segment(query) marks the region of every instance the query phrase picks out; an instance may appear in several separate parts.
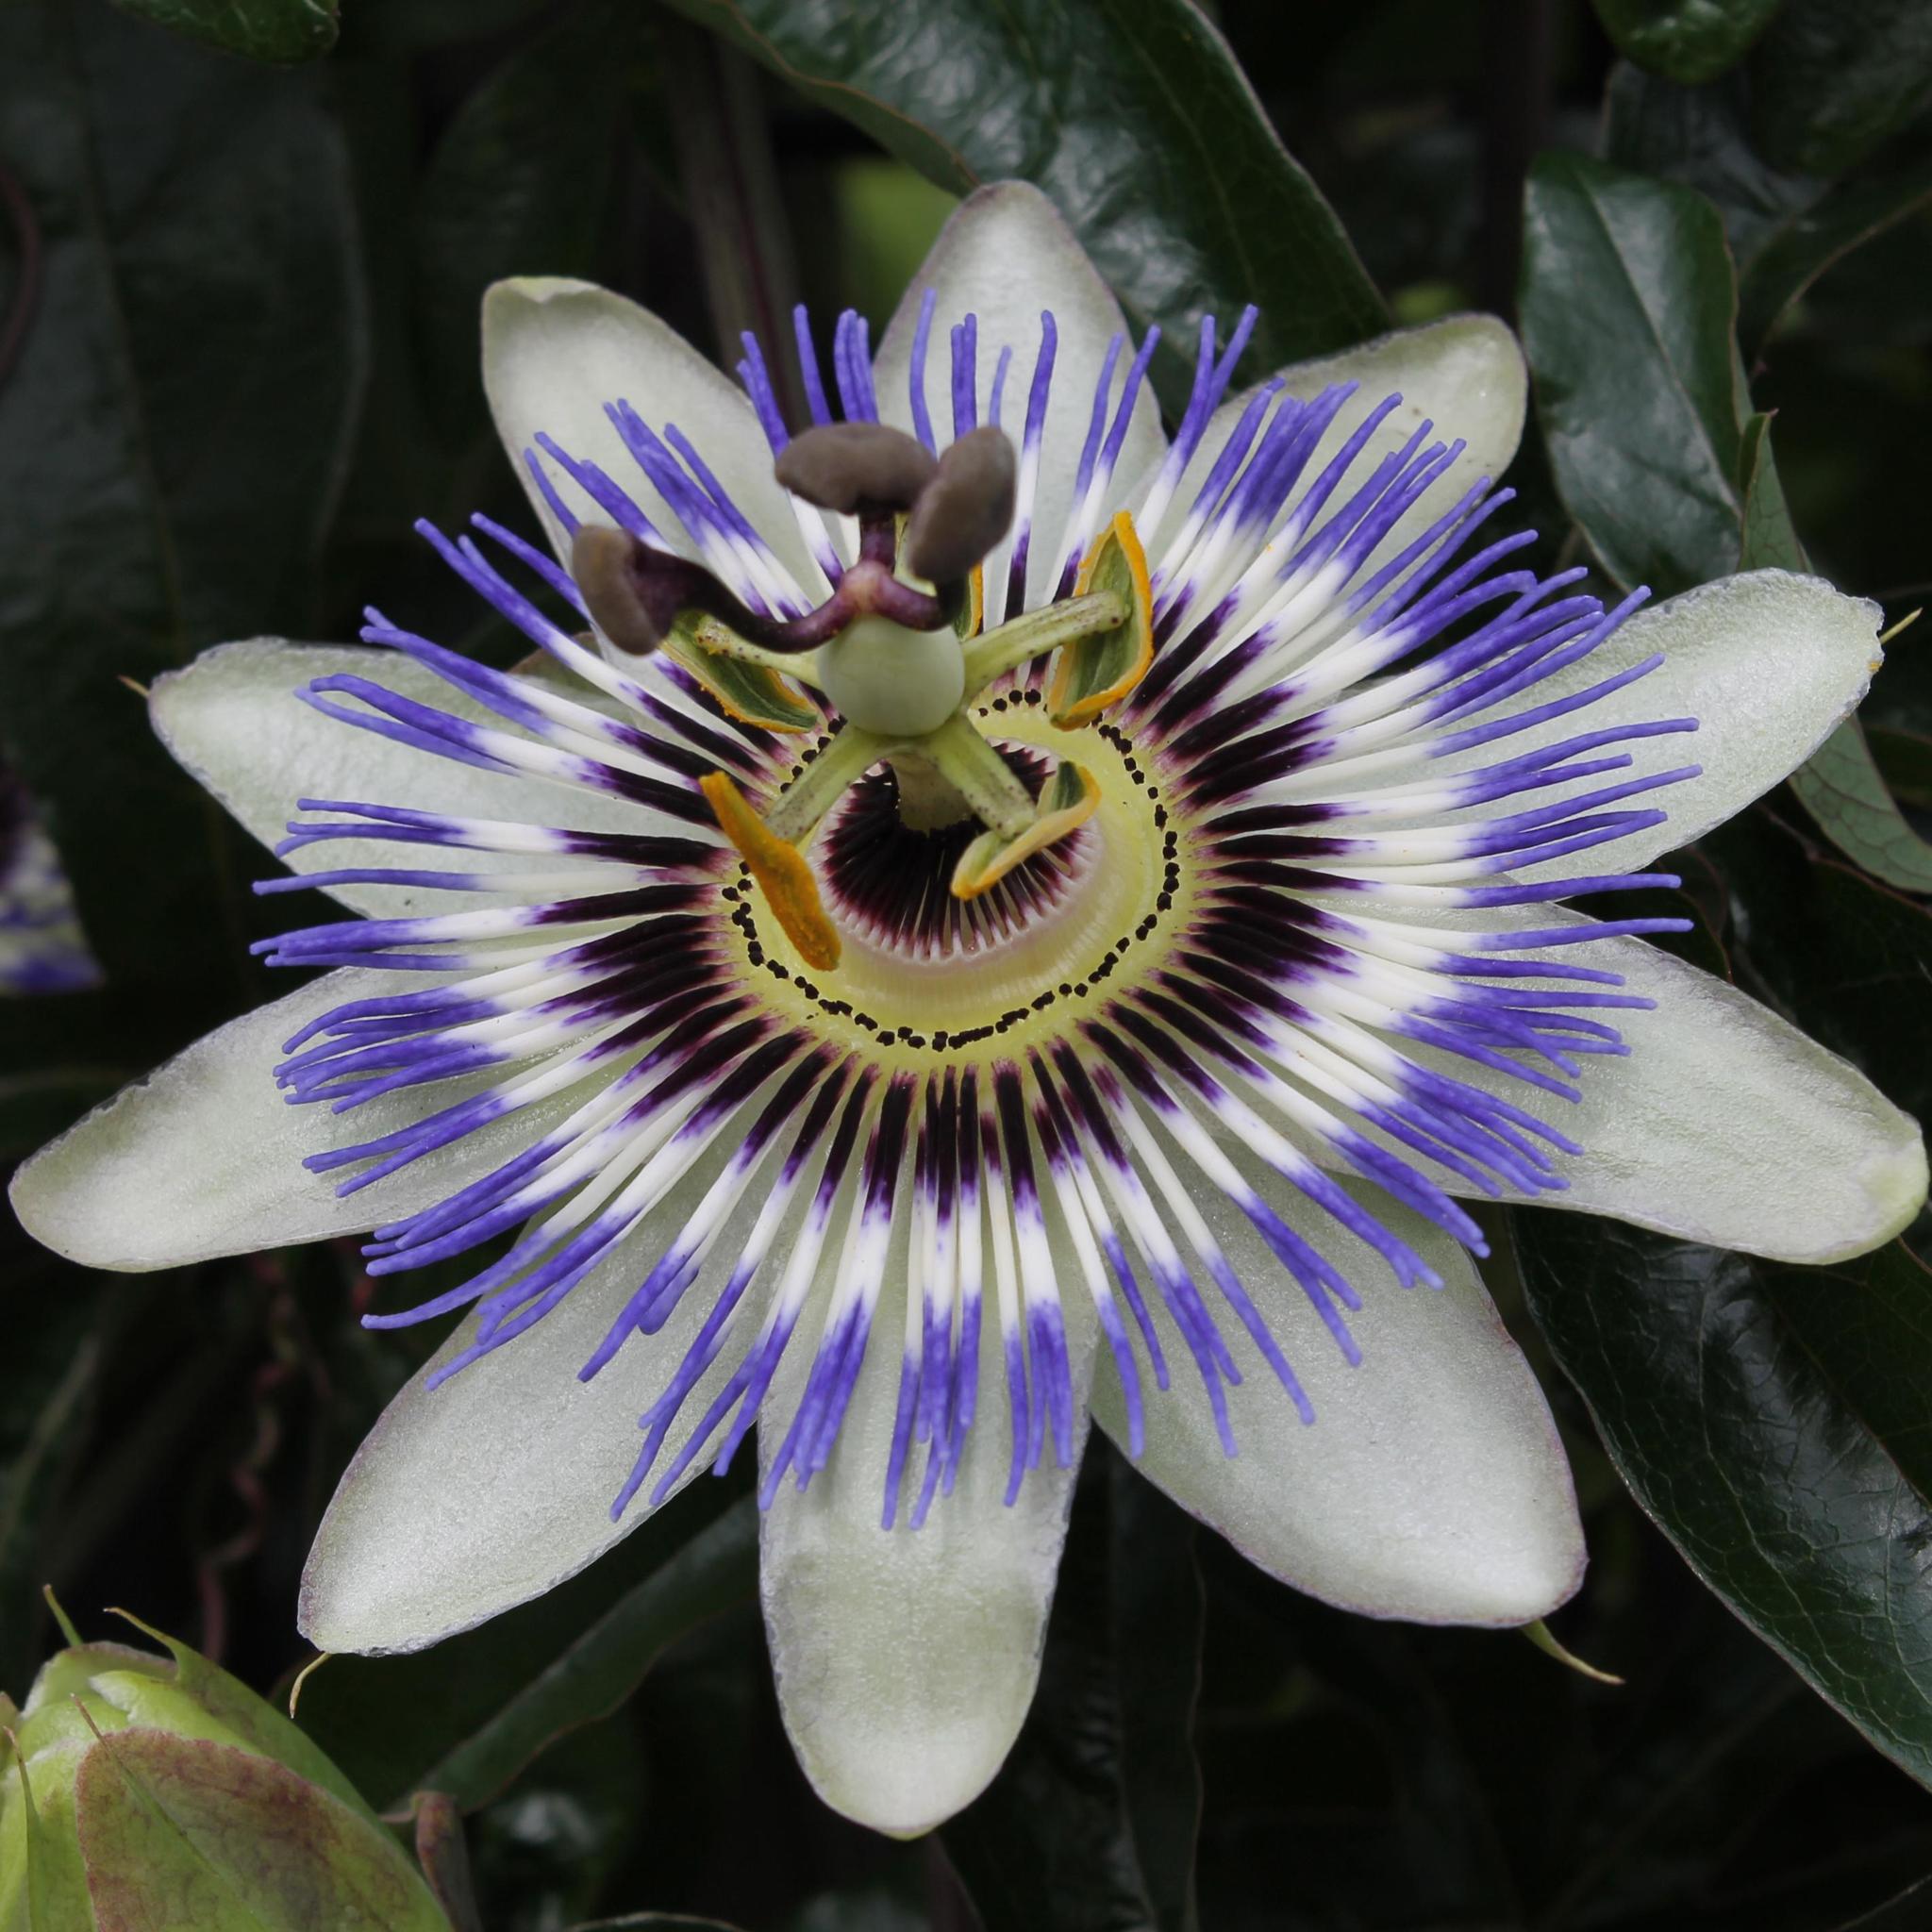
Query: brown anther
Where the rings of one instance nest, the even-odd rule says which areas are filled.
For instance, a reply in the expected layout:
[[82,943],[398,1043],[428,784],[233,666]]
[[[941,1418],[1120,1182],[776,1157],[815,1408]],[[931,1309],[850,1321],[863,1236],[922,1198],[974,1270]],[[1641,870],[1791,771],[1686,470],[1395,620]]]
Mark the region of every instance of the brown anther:
[[585,525],[573,540],[572,575],[583,594],[587,611],[599,630],[616,648],[640,657],[659,648],[682,611],[700,610],[731,623],[745,616],[740,604],[702,567],[669,552],[650,548],[627,533],[604,525]]
[[999,427],[987,424],[951,443],[938,460],[934,476],[914,506],[905,532],[901,555],[911,572],[936,585],[958,583],[1000,541],[1011,525],[1015,510],[1017,466],[1012,443]]
[[815,426],[795,437],[776,458],[775,475],[782,487],[819,507],[842,513],[908,509],[933,478],[937,467],[932,456],[913,436],[876,423],[848,422]]

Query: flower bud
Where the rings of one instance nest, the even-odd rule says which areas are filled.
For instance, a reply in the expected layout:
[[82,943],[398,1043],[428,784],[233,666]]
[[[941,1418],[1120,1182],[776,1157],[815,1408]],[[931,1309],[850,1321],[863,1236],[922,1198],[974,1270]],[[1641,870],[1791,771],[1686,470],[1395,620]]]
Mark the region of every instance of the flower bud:
[[0,1932],[127,1932],[159,1923],[193,1924],[199,1932],[237,1932],[269,1924],[325,1923],[347,1932],[444,1932],[449,1924],[399,1844],[338,1769],[296,1725],[205,1657],[136,1623],[171,1653],[169,1659],[116,1643],[75,1644],[47,1661],[21,1707],[0,1695]]

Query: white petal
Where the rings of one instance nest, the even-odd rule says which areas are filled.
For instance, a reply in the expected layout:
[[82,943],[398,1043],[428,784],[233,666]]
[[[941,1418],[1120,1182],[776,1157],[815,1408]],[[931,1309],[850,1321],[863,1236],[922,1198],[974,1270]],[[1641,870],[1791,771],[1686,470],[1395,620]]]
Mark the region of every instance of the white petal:
[[[1172,1324],[1162,1320],[1174,1387],[1149,1399],[1141,1472],[1263,1569],[1301,1591],[1357,1613],[1419,1622],[1507,1625],[1537,1620],[1569,1598],[1579,1585],[1586,1557],[1568,1464],[1542,1393],[1459,1244],[1402,1208],[1362,1189],[1361,1198],[1445,1278],[1442,1291],[1400,1288],[1384,1261],[1283,1185],[1251,1166],[1248,1172],[1277,1212],[1332,1260],[1362,1295],[1364,1307],[1347,1318],[1364,1357],[1351,1369],[1303,1295],[1239,1211],[1213,1189],[1196,1198],[1312,1401],[1317,1420],[1307,1425],[1238,1323],[1221,1321],[1245,1380],[1227,1394],[1239,1454],[1224,1456],[1207,1402]],[[1094,1418],[1124,1448],[1127,1439],[1118,1385],[1104,1372],[1095,1377]]]
[[[1329,502],[1338,507],[1389,451],[1399,448],[1425,419],[1435,425],[1429,441],[1465,441],[1465,453],[1420,497],[1374,553],[1373,563],[1406,546],[1483,476],[1499,480],[1517,454],[1525,415],[1528,374],[1516,338],[1496,317],[1469,313],[1387,334],[1334,356],[1285,366],[1276,373],[1288,395],[1309,400],[1335,384],[1353,381],[1360,387],[1338,413],[1302,475],[1311,481],[1374,406],[1392,393],[1404,398],[1366,444]],[[1247,390],[1220,407],[1182,479],[1164,525],[1173,530],[1221,453],[1255,390]]]
[[379,1137],[473,1089],[459,1082],[438,1085],[431,1099],[404,1091],[338,1116],[322,1105],[290,1106],[272,1079],[284,1042],[312,1018],[341,1002],[420,986],[421,975],[343,970],[326,975],[216,1029],[143,1079],[129,1085],[22,1165],[9,1190],[16,1213],[37,1241],[85,1265],[119,1271],[143,1271],[360,1231],[431,1205],[509,1156],[532,1133],[541,1111],[498,1123],[346,1198],[336,1195],[337,1175],[313,1174],[301,1165],[303,1156]]
[[[1081,1307],[1066,1307],[1077,1429],[1074,1469],[1055,1468],[1051,1441],[1010,1508],[1003,1503],[1008,1470],[1008,1407],[1000,1340],[990,1292],[981,1341],[978,1412],[952,1496],[937,1497],[923,1527],[881,1528],[883,1489],[900,1373],[904,1265],[895,1257],[850,1410],[831,1461],[802,1494],[788,1481],[763,1517],[760,1591],[783,1717],[803,1768],[821,1797],[838,1811],[879,1830],[905,1837],[934,1828],[978,1795],[1005,1759],[1031,1702],[1085,1425],[1084,1398],[1092,1357],[1093,1320]],[[762,1457],[780,1440],[808,1368],[796,1337],[760,1433]],[[924,1451],[909,1457],[906,1494],[916,1494]],[[1070,1291],[1080,1278],[1070,1254],[1058,1276]]]
[[[319,675],[349,674],[366,677],[404,696],[473,721],[502,723],[400,651],[371,647],[298,644],[263,638],[218,646],[156,681],[149,705],[155,729],[173,756],[256,837],[271,847],[284,838],[300,796],[309,796],[591,830],[642,830],[651,817],[638,806],[593,791],[524,776],[486,772],[325,716],[293,693]],[[286,868],[302,873],[375,866],[442,870],[526,869],[533,861],[483,853],[361,841],[311,844],[290,856]],[[391,917],[452,909],[450,895],[426,889],[355,885],[331,890],[330,896],[364,914]],[[292,926],[330,916],[307,895],[290,900]],[[510,895],[481,893],[463,896],[464,908],[506,902]]]
[[[345,1471],[319,1530],[303,1576],[297,1623],[305,1636],[323,1651],[379,1654],[421,1649],[538,1596],[584,1568],[651,1515],[648,1484],[616,1522],[609,1511],[643,1444],[638,1419],[664,1389],[710,1309],[731,1257],[723,1244],[658,1334],[634,1338],[588,1383],[577,1374],[715,1173],[716,1161],[701,1162],[672,1197],[536,1325],[429,1391],[425,1377],[473,1341],[475,1318],[470,1316],[387,1407]],[[702,1417],[735,1359],[727,1351],[691,1391],[660,1468]],[[756,1280],[739,1314],[756,1325],[763,1299]],[[709,1466],[697,1457],[677,1488]]]
[[1702,775],[1658,791],[1654,802],[1670,814],[1667,823],[1605,846],[1572,854],[1528,874],[1540,880],[1639,869],[1656,855],[1685,846],[1734,815],[1802,764],[1859,703],[1882,658],[1876,640],[1883,614],[1874,602],[1842,594],[1820,578],[1769,569],[1706,584],[1635,615],[1591,655],[1518,697],[1520,710],[1601,682],[1660,651],[1663,665],[1591,707],[1447,761],[1436,769],[1455,770],[1519,755],[1537,745],[1614,724],[1686,717],[1698,719],[1699,730],[1631,743],[1633,766],[1600,782],[1699,764]]
[[[939,444],[950,442],[952,424],[950,330],[970,312],[976,315],[981,418],[1001,348],[1014,352],[1003,404],[1003,424],[1017,444],[1024,428],[1043,309],[1054,314],[1058,344],[1038,481],[1028,573],[1029,602],[1045,595],[1073,503],[1074,483],[1108,342],[1127,326],[1120,307],[1051,201],[1029,184],[1011,181],[979,189],[952,215],[907,291],[879,347],[874,375],[882,420],[910,430],[910,363],[916,323],[926,291],[937,294],[925,369],[926,398]],[[1166,450],[1155,397],[1143,385],[1114,472],[1117,485],[1130,484]],[[1116,403],[1132,349],[1129,345],[1112,379]],[[1125,488],[1115,489],[1119,504],[1129,501]]]
[[[482,310],[483,377],[497,429],[509,458],[561,560],[569,564],[570,542],[529,475],[524,455],[544,432],[574,458],[599,464],[645,512],[668,543],[695,555],[673,511],[648,481],[604,412],[606,403],[627,401],[660,436],[668,424],[683,432],[741,511],[799,585],[823,582],[807,554],[788,497],[775,482],[772,451],[746,397],[740,388],[650,311],[592,283],[541,275],[498,282],[486,292]],[[565,501],[585,522],[609,522],[546,457],[543,460]],[[768,357],[783,347],[767,342]]]
[[[1656,1000],[1656,1009],[1609,1014],[1631,1049],[1628,1057],[1586,1057],[1575,1106],[1466,1061],[1420,1050],[1416,1056],[1544,1117],[1586,1148],[1584,1156],[1557,1159],[1569,1189],[1534,1197],[1544,1205],[1599,1213],[1706,1243],[1799,1263],[1824,1263],[1868,1252],[1908,1225],[1927,1195],[1926,1156],[1918,1124],[1890,1104],[1864,1075],[1744,993],[1638,939],[1613,939],[1563,949],[1560,958],[1621,973],[1628,991]],[[1574,909],[1543,907],[1457,914],[1455,924],[1525,929],[1583,919]]]

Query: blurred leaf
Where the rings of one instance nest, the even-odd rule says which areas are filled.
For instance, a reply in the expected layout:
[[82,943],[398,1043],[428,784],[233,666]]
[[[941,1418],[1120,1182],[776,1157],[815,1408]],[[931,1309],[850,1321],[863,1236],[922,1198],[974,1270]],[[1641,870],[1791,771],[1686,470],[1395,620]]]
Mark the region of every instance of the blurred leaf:
[[193,1926],[196,1932],[294,1932],[325,1923],[337,1932],[449,1932],[446,1921],[389,1832],[280,1764],[228,1745],[136,1727],[112,1733],[88,1749],[75,1778],[76,1820],[98,1932],[149,1932],[157,1926]]
[[270,63],[297,63],[326,53],[334,46],[339,30],[337,0],[113,0],[125,11],[221,49]]
[[1776,165],[1822,175],[1839,175],[1857,163],[1932,99],[1932,11],[1919,0],[1788,0],[1755,51],[1751,64],[1752,123],[1757,144]]
[[637,56],[639,11],[593,0],[565,13],[555,27],[517,47],[465,101],[435,147],[419,190],[416,224],[417,311],[427,391],[444,435],[454,441],[478,416],[481,405],[479,308],[485,287],[499,277],[532,275],[587,275],[594,269],[620,153],[621,110]]
[[855,9],[844,0],[673,0],[681,10],[743,46],[812,102],[848,118],[934,181],[959,193],[1003,177],[1030,179],[1052,196],[1136,322],[1163,325],[1170,373],[1190,359],[1197,318],[1211,311],[1227,330],[1247,302],[1261,306],[1251,362],[1259,369],[1343,346],[1388,325],[1386,311],[1332,209],[1281,143],[1219,32],[1190,0],[1017,0],[994,8],[965,0]]
[[560,1736],[615,1711],[672,1643],[756,1589],[757,1517],[744,1498],[706,1524],[697,1491],[681,1497],[677,1509],[649,1522],[590,1569],[537,1600],[416,1657],[331,1658],[304,1690],[300,1711],[304,1725],[383,1809],[398,1808],[416,1789],[445,1792],[466,1810],[481,1806]]
[[1550,153],[1538,159],[1528,181],[1520,323],[1534,378],[1541,423],[1559,492],[1607,571],[1624,586],[1645,583],[1661,595],[1733,570],[1738,560],[1743,510],[1737,481],[1741,452],[1732,330],[1736,302],[1730,260],[1717,211],[1703,196],[1568,153]]
[[1932,1330],[1925,1322],[1932,1274],[1898,1241],[1855,1262],[1805,1270],[1693,1245],[1591,1217],[1531,1209],[1514,1217],[1527,1301],[1558,1363],[1588,1402],[1605,1445],[1633,1491],[1701,1577],[1879,1748],[1922,1782],[1932,1782]]
[[38,1657],[37,1594],[46,1576],[46,1546],[75,1450],[83,1441],[93,1405],[103,1351],[101,1282],[37,1252],[11,1257],[7,1355],[0,1379],[0,1686],[27,1684]]
[[1932,198],[1932,156],[1901,166],[1879,177],[1837,184],[1778,223],[1742,269],[1740,291],[1740,336],[1747,357],[1757,357],[1784,311],[1828,268],[1901,220],[1923,209]]
[[1620,64],[1606,92],[1606,155],[1609,161],[1695,189],[1714,202],[1722,213],[1740,277],[1739,338],[1747,361],[1755,362],[1785,311],[1832,265],[1924,206],[1932,194],[1932,156],[1922,153],[1896,158],[1875,174],[1840,181],[1780,171],[1753,150],[1746,125],[1749,92],[1736,80],[1693,88],[1675,85]]
[[1714,78],[1740,60],[1777,10],[1782,0],[1595,0],[1596,10],[1617,49],[1642,67],[1677,82],[1695,83]]
[[1012,1753],[989,1790],[942,1829],[945,1847],[988,1932],[1099,1932],[1131,1926],[1160,1932],[1191,1932],[1198,1925],[1192,1870],[1202,1795],[1191,1736],[1199,1684],[1203,1608],[1191,1519],[1160,1496],[1117,1456],[1106,1457],[1103,1474],[1082,1484],[1062,1563],[1035,1702]]
[[112,980],[172,984],[206,1000],[239,983],[241,950],[222,815],[162,753],[125,676],[143,683],[225,637],[304,626],[315,560],[356,418],[362,366],[361,296],[341,144],[303,77],[264,75],[122,19],[97,0],[21,0],[0,11],[0,145],[41,247],[38,288],[20,275],[11,299],[31,306],[17,365],[0,375],[0,724],[7,754],[44,807],[90,940]]

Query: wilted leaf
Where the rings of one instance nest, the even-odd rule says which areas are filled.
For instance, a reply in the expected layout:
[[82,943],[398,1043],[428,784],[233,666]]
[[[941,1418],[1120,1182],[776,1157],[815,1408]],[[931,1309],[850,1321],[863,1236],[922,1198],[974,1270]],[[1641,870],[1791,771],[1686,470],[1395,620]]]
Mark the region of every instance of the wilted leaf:
[[1262,308],[1250,357],[1262,369],[1346,345],[1387,325],[1386,312],[1331,208],[1281,143],[1217,28],[1188,0],[1019,0],[992,8],[969,0],[854,8],[846,0],[673,0],[684,11],[744,47],[814,102],[850,119],[933,180],[958,192],[1003,177],[1032,180],[1054,199],[1134,318],[1168,329],[1171,371],[1191,355],[1194,323],[1210,311],[1228,328],[1247,302]]
[[98,1932],[153,1932],[157,1925],[194,1927],[196,1932],[308,1932],[325,1924],[335,1932],[448,1932],[447,1923],[393,1839],[383,1829],[284,1767],[233,1747],[142,1729],[113,1732],[89,1749],[76,1778],[76,1820]]

